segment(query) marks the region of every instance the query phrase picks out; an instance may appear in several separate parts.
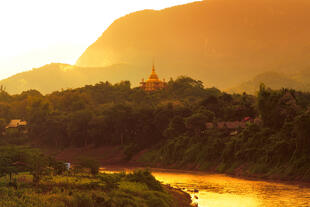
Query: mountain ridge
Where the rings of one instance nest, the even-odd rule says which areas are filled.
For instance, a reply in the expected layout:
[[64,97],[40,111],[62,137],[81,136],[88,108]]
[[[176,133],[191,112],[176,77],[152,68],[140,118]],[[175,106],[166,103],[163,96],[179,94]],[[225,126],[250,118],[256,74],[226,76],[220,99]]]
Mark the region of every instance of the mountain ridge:
[[[130,80],[134,86],[138,86],[140,79],[148,77],[153,60],[160,78],[176,78],[182,75],[189,76],[202,81],[209,87],[215,86],[220,89],[230,89],[250,80],[257,75],[270,71],[286,74],[292,71],[308,71],[310,67],[310,42],[309,38],[310,34],[310,2],[306,0],[259,0],[209,0],[171,7],[161,10],[142,10],[124,16],[114,21],[94,43],[90,45],[80,57],[74,66],[65,66],[73,69],[66,72],[55,66],[54,71],[49,67],[41,67],[40,71],[34,70],[28,73],[22,73],[4,80],[0,81],[0,85],[4,85],[10,93],[18,93],[24,90],[36,89],[46,93],[63,88],[71,88],[102,81],[119,82],[123,80]],[[307,83],[310,79],[297,74],[296,80]],[[44,73],[43,69],[50,72]]]
[[[211,1],[196,2],[157,11],[149,10],[141,11],[127,15],[117,20],[81,55],[76,64],[82,66],[106,66],[113,63],[121,62],[145,66],[154,58],[164,72],[164,76],[173,77],[191,72],[191,76],[202,79],[207,82],[220,88],[227,88],[241,81],[245,81],[260,73],[272,70],[286,72],[297,68],[303,69],[310,65],[306,62],[310,55],[310,41],[307,40],[307,36],[310,32],[306,25],[310,20],[310,15],[306,12],[306,8],[310,8],[310,3],[303,0],[270,1],[266,0],[258,1],[248,1],[244,0],[228,1],[215,0]],[[239,77],[232,78],[232,74]]]
[[[116,73],[114,71],[124,67],[129,68],[133,66],[121,64],[117,64],[107,67],[80,67],[67,64],[57,63],[52,63],[43,66],[39,68],[34,68],[28,71],[22,72],[0,81],[0,85],[1,85],[6,89],[8,93],[13,94],[17,94],[23,91],[33,89],[37,90],[44,94],[50,93],[58,90],[81,87],[95,83],[108,81],[114,83],[119,82],[119,77],[123,80],[127,80],[131,76],[120,72]],[[110,76],[109,81],[104,77]]]
[[256,94],[259,90],[260,84],[264,84],[268,87],[273,89],[276,90],[284,88],[289,88],[301,91],[310,91],[310,74],[304,71],[299,71],[292,73],[280,73],[272,71],[268,71],[268,72],[261,73],[255,76],[251,79],[247,81],[243,82],[236,86],[227,90],[231,93],[241,93],[245,92],[251,94]]

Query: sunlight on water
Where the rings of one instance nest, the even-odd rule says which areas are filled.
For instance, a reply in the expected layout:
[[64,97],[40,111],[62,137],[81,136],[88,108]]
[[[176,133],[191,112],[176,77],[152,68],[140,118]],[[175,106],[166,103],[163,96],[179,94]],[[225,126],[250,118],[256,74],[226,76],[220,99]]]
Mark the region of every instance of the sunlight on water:
[[[165,184],[169,184],[174,187],[179,188],[191,194],[194,203],[198,203],[200,207],[293,207],[310,207],[310,188],[280,183],[263,181],[254,181],[228,177],[228,176],[216,174],[215,175],[193,172],[178,171],[155,169],[151,169],[152,173],[157,179]],[[102,170],[106,172],[110,170]]]

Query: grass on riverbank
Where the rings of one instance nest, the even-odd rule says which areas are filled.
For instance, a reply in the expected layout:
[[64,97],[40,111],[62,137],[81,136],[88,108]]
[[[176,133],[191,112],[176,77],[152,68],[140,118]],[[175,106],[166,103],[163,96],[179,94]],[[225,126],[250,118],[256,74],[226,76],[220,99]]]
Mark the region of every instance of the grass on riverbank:
[[86,174],[55,176],[46,176],[38,185],[31,182],[32,176],[26,173],[20,174],[14,178],[16,185],[11,185],[6,177],[0,178],[0,207],[7,207],[90,207],[126,207],[172,207],[176,206],[175,200],[161,184],[153,177],[149,171],[145,170],[142,170],[127,174],[125,173],[105,174],[100,174],[96,176],[91,176]]

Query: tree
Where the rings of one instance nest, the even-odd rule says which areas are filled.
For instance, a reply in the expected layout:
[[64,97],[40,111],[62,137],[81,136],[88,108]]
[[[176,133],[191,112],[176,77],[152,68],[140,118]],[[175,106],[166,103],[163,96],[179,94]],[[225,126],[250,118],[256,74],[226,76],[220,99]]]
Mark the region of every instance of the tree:
[[78,164],[83,168],[89,169],[91,174],[93,175],[97,175],[99,173],[99,169],[100,165],[98,161],[94,159],[87,157],[81,157],[79,160]]
[[285,89],[278,91],[274,91],[270,89],[266,89],[265,84],[260,84],[260,90],[258,94],[258,110],[261,116],[264,125],[269,127],[278,129],[282,127],[285,122],[293,119],[297,114],[298,108],[296,104],[296,100],[293,94],[295,92]]
[[11,182],[12,178],[12,175],[20,172],[24,172],[28,170],[28,168],[26,160],[27,154],[27,153],[31,150],[22,146],[2,146],[0,149],[0,176],[9,175],[10,179]]
[[222,107],[223,107],[221,102],[219,100],[217,96],[211,95],[205,98],[201,101],[201,105],[205,107],[208,110],[214,113],[216,117],[218,117],[222,111]]
[[170,138],[174,138],[182,134],[186,131],[185,122],[184,124],[184,119],[180,116],[175,116],[170,122],[168,127],[164,132],[165,137]]
[[4,119],[0,119],[0,137],[3,136],[4,132],[5,132],[6,122]]
[[12,115],[11,110],[11,108],[9,104],[4,103],[0,103],[0,117],[6,121],[9,121]]
[[309,129],[310,123],[310,112],[308,111],[295,118],[294,124],[295,128],[295,132],[297,135],[296,140],[297,152],[308,155],[310,151],[310,127]]
[[41,130],[47,127],[46,122],[47,118],[51,111],[51,108],[50,103],[43,98],[32,97],[28,97],[28,103],[26,109],[27,110],[26,117],[27,122],[28,120],[28,124],[27,126],[29,130],[29,135],[32,137],[38,138],[42,138],[45,134],[45,130]]
[[78,146],[84,146],[84,147],[88,146],[89,136],[89,132],[90,124],[92,119],[92,115],[91,111],[87,110],[80,110],[82,111],[77,111],[71,114],[67,128],[67,132],[69,137],[71,137],[71,144],[74,144]]
[[206,128],[206,122],[208,121],[208,117],[201,113],[196,113],[191,116],[186,118],[185,120],[185,124],[188,129],[192,129],[195,133],[196,136],[198,136],[202,133],[200,132]]
[[17,170],[15,166],[12,164],[14,163],[12,159],[13,158],[7,155],[4,155],[3,152],[0,156],[0,177],[7,175],[9,175],[10,179],[11,182],[12,178],[12,174],[17,172]]
[[42,176],[46,175],[49,162],[48,161],[48,157],[43,154],[39,151],[35,149],[32,149],[27,151],[27,166],[31,175],[33,176],[33,182],[37,184],[39,183],[42,177]]
[[203,84],[201,81],[192,79],[192,78],[184,76],[180,76],[174,81],[172,80],[168,82],[168,85],[166,90],[169,95],[172,96],[181,98],[182,97],[195,96],[200,97],[198,96],[203,96],[205,93]]
[[131,119],[132,109],[129,105],[123,104],[118,104],[114,105],[104,112],[104,116],[109,117],[109,119],[112,125],[110,127],[114,128],[113,132],[115,136],[115,137],[119,138],[119,144],[122,145],[124,144],[126,134],[129,134],[130,127],[128,127],[132,124],[130,123]]

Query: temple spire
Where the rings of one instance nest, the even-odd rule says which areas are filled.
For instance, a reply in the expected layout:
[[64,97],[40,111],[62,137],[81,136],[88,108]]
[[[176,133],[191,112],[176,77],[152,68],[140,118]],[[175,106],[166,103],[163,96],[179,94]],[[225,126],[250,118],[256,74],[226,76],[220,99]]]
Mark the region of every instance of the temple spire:
[[148,91],[152,91],[162,89],[166,87],[167,85],[168,84],[164,81],[161,81],[158,77],[155,71],[155,66],[154,61],[153,59],[152,72],[149,77],[146,81],[147,82],[144,82],[143,78],[141,83],[140,83],[143,90]]
[[155,73],[155,66],[154,61],[155,63],[154,58],[153,56],[152,65],[152,73]]

